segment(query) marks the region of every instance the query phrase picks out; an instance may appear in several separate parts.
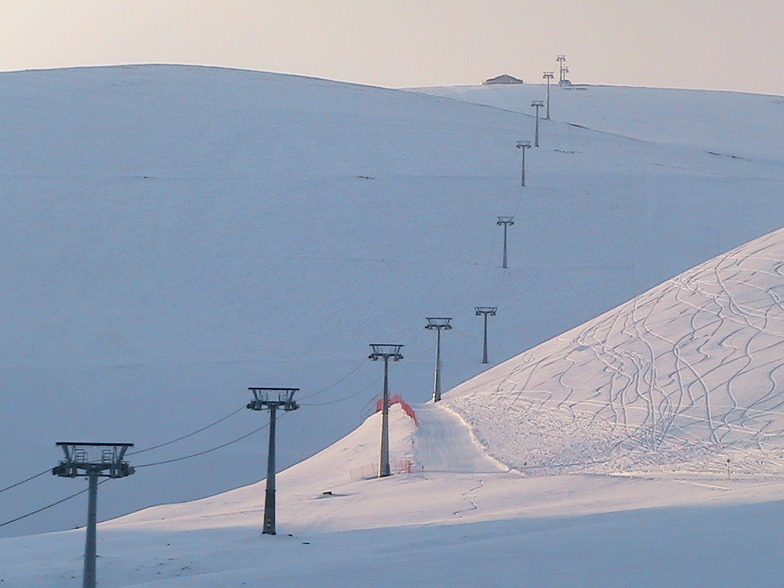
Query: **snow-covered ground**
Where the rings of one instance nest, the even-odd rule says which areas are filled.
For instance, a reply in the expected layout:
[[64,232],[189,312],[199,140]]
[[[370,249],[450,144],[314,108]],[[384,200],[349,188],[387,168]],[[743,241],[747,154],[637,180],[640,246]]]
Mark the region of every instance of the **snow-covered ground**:
[[784,350],[784,230],[778,230],[691,269],[611,311],[510,360],[455,388],[444,401],[467,416],[488,450],[509,465],[537,474],[568,471],[616,472],[627,471],[733,472],[737,475],[784,476],[784,390],[781,385]]
[[[415,461],[415,472],[380,481],[356,479],[377,451],[374,418],[339,444],[279,475],[281,536],[258,538],[262,488],[253,485],[200,502],[149,510],[101,527],[101,581],[127,586],[159,579],[166,585],[298,585],[431,584],[546,585],[625,586],[630,573],[639,585],[776,585],[781,574],[780,535],[772,523],[780,507],[780,434],[776,353],[780,343],[779,233],[745,244],[781,227],[784,159],[780,152],[784,99],[771,96],[619,88],[553,89],[553,121],[542,121],[541,147],[527,152],[527,188],[520,188],[517,140],[534,138],[530,99],[543,97],[543,86],[432,89],[404,92],[262,73],[190,67],[138,66],[0,74],[0,118],[2,229],[0,365],[4,410],[2,487],[56,465],[55,440],[135,441],[137,474],[100,487],[101,519],[156,504],[206,496],[260,480],[265,469],[263,432],[194,458],[155,465],[219,446],[262,428],[267,420],[245,410],[248,386],[299,386],[302,408],[279,422],[278,464],[285,469],[349,432],[371,411],[381,387],[381,366],[367,360],[368,342],[403,342],[405,359],[391,369],[392,390],[417,403],[430,397],[435,337],[424,329],[424,316],[453,316],[455,329],[444,334],[444,386],[444,407],[422,406],[418,435],[400,413],[395,418],[397,456]],[[18,586],[61,586],[81,569],[82,531],[4,540],[0,579]],[[83,488],[85,484],[44,475],[0,495],[0,524]],[[85,501],[77,499],[0,529],[15,534],[83,525]],[[490,366],[481,365],[481,323],[474,305],[498,305],[490,324]],[[510,268],[500,269],[502,234],[495,215],[515,215],[510,232]],[[474,446],[460,418],[470,423],[490,458]]]
[[[541,121],[543,131],[547,133],[553,123],[568,123],[647,142],[675,145],[701,150],[723,159],[743,159],[762,163],[766,161],[780,168],[781,162],[779,139],[784,133],[784,96],[737,93],[589,85],[560,86],[550,85],[551,99],[551,121]],[[412,91],[532,115],[535,111],[530,102],[546,98],[546,87],[541,84],[468,86],[421,88]],[[542,117],[546,116],[546,110],[539,110]]]
[[[783,483],[707,477],[689,480],[591,475],[533,477],[497,466],[472,440],[469,428],[444,405],[417,406],[420,428],[396,405],[391,410],[392,456],[417,459],[414,471],[382,479],[353,480],[351,471],[378,458],[379,415],[375,415],[337,444],[278,475],[278,535],[260,535],[264,489],[262,482],[197,502],[153,508],[99,525],[98,577],[100,586],[199,587],[230,586],[402,586],[435,585],[637,587],[680,586],[778,586],[784,565],[780,547],[784,535],[779,524]],[[6,585],[25,588],[80,586],[81,580],[82,530],[2,540],[0,544],[0,577]]]

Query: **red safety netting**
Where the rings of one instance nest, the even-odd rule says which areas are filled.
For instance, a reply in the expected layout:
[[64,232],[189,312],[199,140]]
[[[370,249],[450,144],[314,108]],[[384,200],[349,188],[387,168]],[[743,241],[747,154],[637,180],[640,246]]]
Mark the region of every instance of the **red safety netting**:
[[[394,404],[400,404],[406,414],[412,418],[417,426],[419,426],[418,418],[417,418],[415,410],[399,395],[394,395],[389,398],[389,406],[392,406]],[[377,412],[382,410],[383,404],[383,399],[379,399],[377,403]]]

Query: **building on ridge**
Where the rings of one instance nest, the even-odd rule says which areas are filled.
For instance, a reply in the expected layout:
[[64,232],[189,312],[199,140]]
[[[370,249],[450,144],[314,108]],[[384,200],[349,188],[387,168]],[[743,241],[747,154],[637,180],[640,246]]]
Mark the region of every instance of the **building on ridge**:
[[503,74],[498,76],[484,80],[481,85],[502,84],[523,84],[523,80],[517,78],[507,74]]

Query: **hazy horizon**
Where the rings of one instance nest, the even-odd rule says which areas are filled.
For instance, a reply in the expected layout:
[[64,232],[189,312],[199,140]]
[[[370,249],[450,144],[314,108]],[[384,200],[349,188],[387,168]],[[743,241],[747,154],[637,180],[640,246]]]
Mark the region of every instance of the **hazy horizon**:
[[54,4],[40,0],[7,0],[0,5],[0,71],[103,65],[166,63],[215,66],[295,74],[386,87],[480,84],[486,78],[508,72],[530,83],[541,82],[543,71],[557,70],[556,55],[566,55],[570,79],[576,83],[723,90],[784,95],[783,49],[777,40],[779,23],[784,22],[784,3],[767,0],[740,2],[732,0],[672,0],[619,3],[608,0],[558,0],[551,2],[500,0],[492,2],[435,0],[424,5],[412,0],[371,0],[362,3],[340,0],[324,5],[302,2],[230,0],[219,4],[205,0],[184,3],[173,0],[144,4],[121,0],[64,0]]

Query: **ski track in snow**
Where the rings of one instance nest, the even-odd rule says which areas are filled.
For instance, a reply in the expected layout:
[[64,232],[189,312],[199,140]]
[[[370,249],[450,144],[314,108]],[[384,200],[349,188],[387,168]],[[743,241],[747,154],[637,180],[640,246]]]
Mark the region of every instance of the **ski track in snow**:
[[[779,230],[702,264],[590,322],[501,365],[445,395],[445,401],[474,427],[477,437],[496,458],[514,468],[534,475],[569,472],[603,473],[673,471],[720,473],[731,463],[734,475],[784,475],[784,394],[776,377],[784,354],[784,318],[782,266],[784,255],[784,230]],[[485,409],[488,395],[501,399],[505,410]]]

